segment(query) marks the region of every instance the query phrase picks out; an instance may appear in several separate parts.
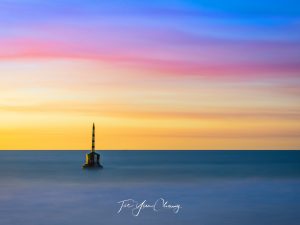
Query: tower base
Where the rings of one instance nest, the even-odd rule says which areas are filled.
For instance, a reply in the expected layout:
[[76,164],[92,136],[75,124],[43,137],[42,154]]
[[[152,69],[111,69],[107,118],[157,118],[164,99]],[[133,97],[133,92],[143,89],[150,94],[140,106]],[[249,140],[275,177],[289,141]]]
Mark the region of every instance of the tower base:
[[88,169],[101,169],[104,167],[100,164],[91,165],[89,164],[85,164],[81,167]]
[[83,168],[103,168],[103,167],[100,163],[100,154],[97,153],[93,151],[87,154],[86,155],[86,162],[83,166]]

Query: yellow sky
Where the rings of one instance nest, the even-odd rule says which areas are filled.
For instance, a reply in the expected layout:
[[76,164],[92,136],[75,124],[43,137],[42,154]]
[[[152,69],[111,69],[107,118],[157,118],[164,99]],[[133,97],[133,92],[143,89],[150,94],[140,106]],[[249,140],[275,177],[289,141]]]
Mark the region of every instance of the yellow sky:
[[96,148],[100,150],[109,149],[299,149],[300,144],[299,93],[290,88],[292,81],[284,82],[275,79],[262,81],[211,80],[203,76],[178,77],[158,76],[145,72],[135,71],[83,60],[16,60],[0,62],[0,150],[28,149],[37,150],[58,150],[89,149],[91,144],[91,134],[92,122],[96,123]]

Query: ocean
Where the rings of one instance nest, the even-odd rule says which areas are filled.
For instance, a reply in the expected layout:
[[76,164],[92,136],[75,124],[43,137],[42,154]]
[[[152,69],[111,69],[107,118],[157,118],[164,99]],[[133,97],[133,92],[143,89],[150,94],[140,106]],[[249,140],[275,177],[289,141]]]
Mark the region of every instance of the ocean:
[[102,170],[92,170],[82,169],[87,151],[0,151],[0,225],[81,225],[86,224],[113,225],[117,224],[130,225],[170,224],[213,225],[300,225],[300,151],[173,151],[98,151],[101,155]]

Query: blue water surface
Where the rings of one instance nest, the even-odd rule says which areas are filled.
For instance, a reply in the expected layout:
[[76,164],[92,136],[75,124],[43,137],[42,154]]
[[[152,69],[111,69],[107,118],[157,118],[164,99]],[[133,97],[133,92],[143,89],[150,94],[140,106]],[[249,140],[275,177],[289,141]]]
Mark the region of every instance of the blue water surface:
[[[81,167],[84,162],[86,152],[80,151],[0,151],[0,224],[11,225],[36,225],[123,224],[165,224],[226,225],[287,225],[300,224],[300,216],[298,212],[300,207],[300,151],[100,151],[103,166],[104,170],[86,170]],[[151,207],[142,209],[138,216],[134,216],[131,208],[124,208],[118,214],[122,200],[132,199],[139,203],[145,200],[147,204],[152,204],[162,197],[170,205],[181,205],[180,210],[176,213],[170,209],[160,207],[158,211],[154,211]]]

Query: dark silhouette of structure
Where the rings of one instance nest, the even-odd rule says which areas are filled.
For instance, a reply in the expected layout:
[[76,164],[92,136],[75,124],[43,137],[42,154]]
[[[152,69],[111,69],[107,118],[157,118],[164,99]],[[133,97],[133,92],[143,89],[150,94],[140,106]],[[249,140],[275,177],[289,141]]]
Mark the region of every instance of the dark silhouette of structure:
[[103,168],[103,167],[100,163],[100,154],[96,153],[95,150],[95,124],[93,123],[92,140],[92,148],[90,153],[86,154],[86,161],[84,165],[83,164],[83,168]]

